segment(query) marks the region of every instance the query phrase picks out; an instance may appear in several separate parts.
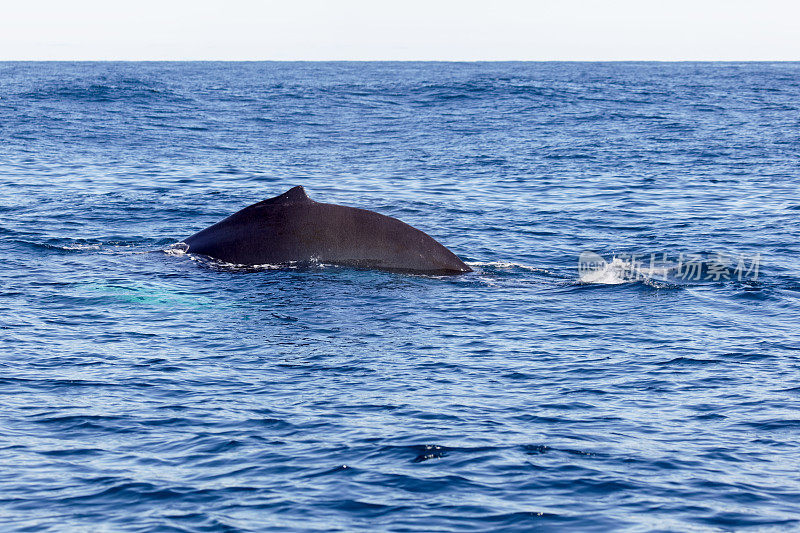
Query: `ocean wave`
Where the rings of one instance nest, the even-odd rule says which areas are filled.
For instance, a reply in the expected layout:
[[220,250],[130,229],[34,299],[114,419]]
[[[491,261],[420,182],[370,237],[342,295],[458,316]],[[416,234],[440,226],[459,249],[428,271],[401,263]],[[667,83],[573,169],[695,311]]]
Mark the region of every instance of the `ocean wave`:
[[93,81],[77,79],[67,83],[57,83],[46,85],[18,95],[18,98],[41,101],[100,103],[129,102],[145,103],[174,102],[184,102],[190,99],[173,91],[162,85],[155,85],[149,82],[133,79],[127,79],[100,83]]
[[[0,141],[0,367],[0,451],[4,530],[261,531],[265,530],[556,531],[797,529],[797,405],[800,395],[793,373],[798,357],[797,143],[792,129],[800,96],[796,64],[270,63],[2,63]],[[232,265],[193,255],[175,240],[298,180],[344,204],[368,206],[424,228],[468,258],[474,273],[444,278],[367,272],[324,265]],[[709,250],[761,251],[765,263],[758,280],[683,280],[673,261],[639,264],[623,251],[701,251],[696,273],[714,274]],[[606,259],[587,271],[576,268],[576,251],[598,248]]]

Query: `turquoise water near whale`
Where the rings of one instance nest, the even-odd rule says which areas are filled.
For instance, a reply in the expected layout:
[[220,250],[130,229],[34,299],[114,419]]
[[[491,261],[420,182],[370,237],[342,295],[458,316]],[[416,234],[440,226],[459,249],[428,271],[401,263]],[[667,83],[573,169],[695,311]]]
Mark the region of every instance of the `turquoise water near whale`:
[[[798,63],[0,63],[0,509],[3,531],[608,531],[795,530],[800,527],[800,83]],[[281,193],[301,184],[315,200],[362,207],[399,218],[431,234],[475,268],[469,275],[441,277],[353,270],[321,264],[294,268],[242,268],[182,253],[174,244],[246,205]]]

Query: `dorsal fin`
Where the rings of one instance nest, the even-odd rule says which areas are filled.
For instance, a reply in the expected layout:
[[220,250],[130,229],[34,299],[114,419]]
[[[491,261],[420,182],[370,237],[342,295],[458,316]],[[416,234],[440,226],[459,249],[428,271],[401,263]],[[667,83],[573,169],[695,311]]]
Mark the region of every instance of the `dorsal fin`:
[[261,204],[268,203],[272,204],[275,203],[290,203],[307,201],[311,201],[302,186],[295,186],[284,193],[271,199],[264,200]]

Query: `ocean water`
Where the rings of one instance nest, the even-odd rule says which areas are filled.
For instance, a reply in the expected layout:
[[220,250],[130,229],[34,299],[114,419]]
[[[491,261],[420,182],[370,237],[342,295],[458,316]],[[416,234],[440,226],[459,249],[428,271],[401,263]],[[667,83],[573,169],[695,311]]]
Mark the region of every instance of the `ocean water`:
[[[652,531],[797,530],[800,519],[800,63],[0,63],[0,526],[3,531]],[[354,270],[321,264],[297,268],[243,268],[181,253],[175,243],[247,205],[278,194],[301,184],[315,200],[362,207],[399,218],[427,232],[474,267],[469,275],[440,277]]]

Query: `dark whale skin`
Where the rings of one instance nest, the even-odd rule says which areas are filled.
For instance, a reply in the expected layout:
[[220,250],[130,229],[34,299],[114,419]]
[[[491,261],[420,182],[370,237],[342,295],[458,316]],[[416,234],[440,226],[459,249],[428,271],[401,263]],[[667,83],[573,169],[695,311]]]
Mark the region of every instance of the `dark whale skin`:
[[315,262],[381,270],[439,274],[454,274],[470,272],[471,268],[445,247],[423,232],[394,218],[363,209],[316,202],[310,199],[300,185],[278,196],[249,206],[184,240],[189,253],[204,255],[230,263],[248,265],[300,263]]

